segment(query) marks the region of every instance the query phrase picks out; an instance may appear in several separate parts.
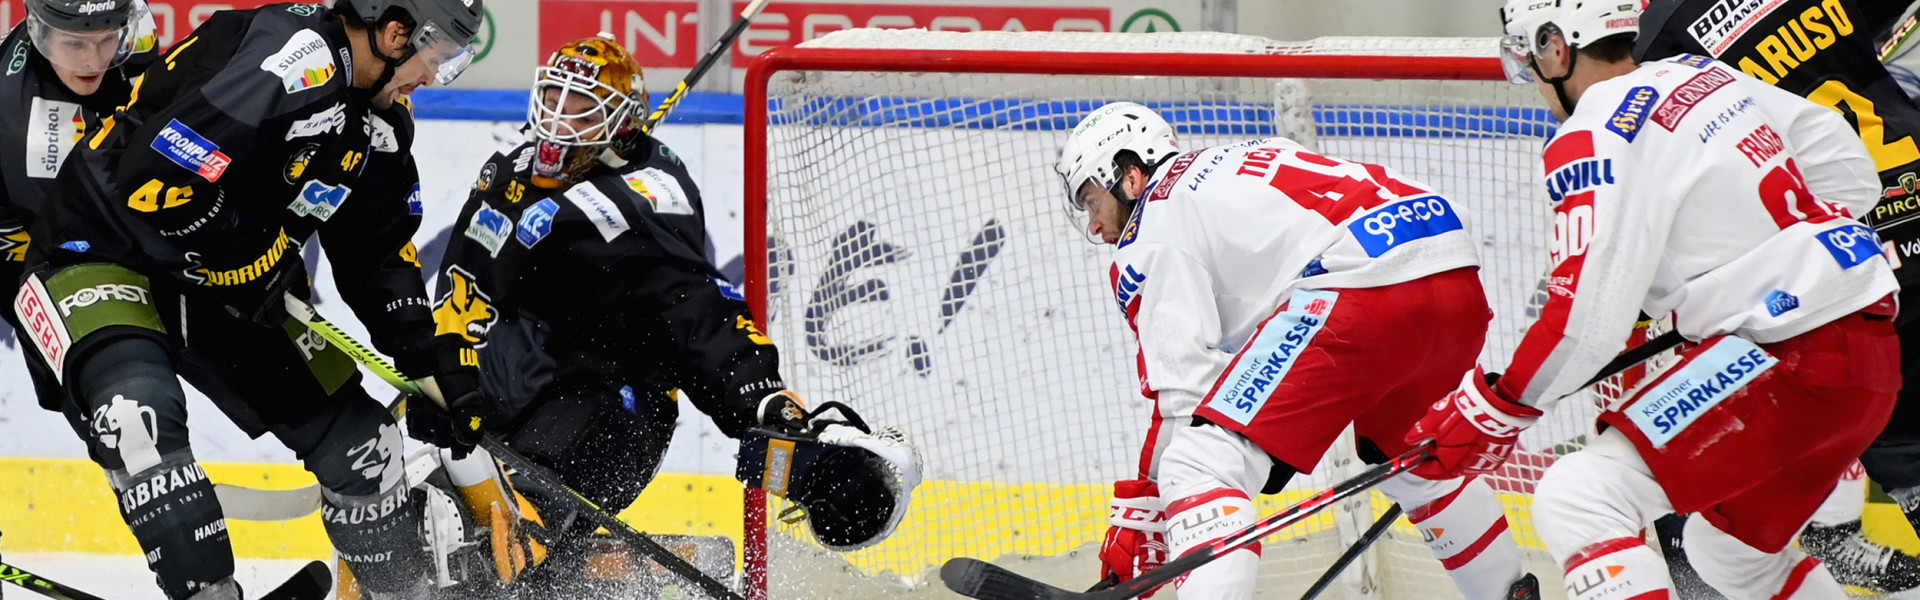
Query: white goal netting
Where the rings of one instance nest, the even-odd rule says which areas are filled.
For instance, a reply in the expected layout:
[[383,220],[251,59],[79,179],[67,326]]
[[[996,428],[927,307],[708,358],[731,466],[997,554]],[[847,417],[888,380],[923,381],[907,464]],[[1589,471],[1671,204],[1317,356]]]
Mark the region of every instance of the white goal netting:
[[[1293,42],[1224,34],[957,33],[863,30],[837,33],[782,52],[781,66],[751,72],[764,79],[764,113],[748,112],[748,204],[765,201],[767,327],[783,353],[783,376],[810,401],[841,400],[858,407],[870,422],[906,427],[927,458],[927,473],[908,518],[890,541],[837,559],[809,548],[791,526],[776,526],[770,570],[773,598],[822,597],[802,583],[827,578],[882,597],[945,596],[933,574],[942,561],[958,555],[997,560],[1066,588],[1084,588],[1098,578],[1095,551],[1104,531],[1111,481],[1132,477],[1153,406],[1139,394],[1132,340],[1107,284],[1111,249],[1089,243],[1064,212],[1062,186],[1050,168],[1066,135],[1082,115],[1111,100],[1139,101],[1163,113],[1189,149],[1276,135],[1291,137],[1329,155],[1390,166],[1440,190],[1465,211],[1482,253],[1482,276],[1498,316],[1482,362],[1500,368],[1543,298],[1552,215],[1540,188],[1539,151],[1553,124],[1533,90],[1500,81],[1494,39],[1348,38]],[[1517,537],[1550,597],[1559,597],[1558,575],[1533,534],[1528,495],[1543,468],[1589,433],[1596,397],[1567,402],[1526,437],[1521,452],[1497,481]],[[1267,543],[1260,598],[1295,598],[1387,505],[1377,497],[1335,509]],[[1325,598],[1435,598],[1458,597],[1415,531],[1403,521]],[[1291,490],[1260,501],[1268,512],[1362,469],[1345,439],[1312,476],[1296,477]],[[1352,56],[1379,79],[1333,78],[1321,56]],[[1184,68],[1230,61],[1249,68],[1230,77],[1181,76]],[[863,597],[867,592],[834,591],[831,597]],[[1599,386],[1617,397],[1618,381]]]

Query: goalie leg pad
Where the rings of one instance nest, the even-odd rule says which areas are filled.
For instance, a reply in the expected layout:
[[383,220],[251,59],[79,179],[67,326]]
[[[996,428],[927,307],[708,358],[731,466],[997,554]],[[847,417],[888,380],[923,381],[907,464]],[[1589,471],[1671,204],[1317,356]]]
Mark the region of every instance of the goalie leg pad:
[[829,401],[809,416],[810,432],[782,432],[758,427],[743,434],[736,476],[747,485],[760,487],[775,495],[789,499],[805,509],[808,525],[815,538],[828,549],[843,552],[869,547],[888,537],[906,514],[912,491],[919,484],[921,457],[902,431],[888,427],[872,433],[851,409]]

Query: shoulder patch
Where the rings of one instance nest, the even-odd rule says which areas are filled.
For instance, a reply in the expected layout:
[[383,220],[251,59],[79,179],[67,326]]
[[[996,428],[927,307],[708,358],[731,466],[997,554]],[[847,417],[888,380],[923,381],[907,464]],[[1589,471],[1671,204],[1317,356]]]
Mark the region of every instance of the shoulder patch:
[[6,72],[8,76],[19,74],[23,71],[28,62],[27,42],[17,42],[12,53],[8,60],[8,64]]
[[653,211],[658,214],[694,215],[695,211],[692,203],[677,180],[662,170],[654,168],[647,168],[639,171],[624,174],[623,178],[630,189],[647,201]]
[[1191,152],[1181,155],[1176,158],[1165,176],[1157,182],[1149,185],[1149,190],[1146,194],[1147,201],[1157,201],[1169,198],[1174,188],[1174,184],[1193,163],[1199,152]]
[[1702,100],[1734,81],[1734,77],[1728,69],[1716,69],[1711,68],[1703,70],[1692,78],[1671,90],[1669,97],[1654,110],[1652,120],[1668,131],[1675,131],[1680,121]]
[[746,297],[739,286],[717,277],[709,276],[709,278],[717,287],[722,296],[731,300],[738,301],[744,301]]
[[261,69],[280,78],[286,92],[290,94],[321,86],[332,80],[337,71],[327,43],[319,34],[310,29],[301,29],[293,34],[279,52],[266,58],[260,65]]
[[338,134],[343,133],[347,118],[345,103],[336,103],[329,108],[320,111],[305,119],[296,121],[290,126],[285,138],[286,141],[329,133]]
[[1698,68],[1704,68],[1711,64],[1714,59],[1710,56],[1686,54],[1675,58],[1673,62]]
[[[1136,202],[1134,207],[1117,241],[1116,248],[1124,248],[1131,244],[1136,238],[1147,202]],[[1170,179],[1161,183],[1170,187],[1174,184]]]
[[25,132],[26,156],[26,177],[42,179],[53,179],[85,128],[84,116],[78,104],[36,97],[32,99]]
[[309,180],[294,201],[288,206],[289,210],[302,217],[313,216],[324,222],[331,218],[352,192],[350,187],[343,185],[329,185],[316,180]]
[[1638,86],[1629,90],[1621,103],[1614,113],[1606,122],[1605,127],[1630,142],[1636,138],[1651,108],[1661,95],[1653,86]]
[[371,128],[370,132],[371,144],[374,151],[378,152],[393,153],[401,150],[395,127],[383,118],[377,115],[370,115]]
[[208,182],[217,182],[231,162],[228,156],[220,152],[219,147],[176,119],[172,121],[156,135],[150,147],[178,165],[205,178]]
[[497,173],[497,168],[495,162],[489,161],[483,167],[473,187],[474,190],[484,192],[489,190]]
[[464,233],[465,236],[479,243],[488,250],[490,256],[497,257],[507,238],[512,234],[514,225],[504,214],[490,207],[482,206],[474,215]]
[[554,216],[558,210],[558,205],[550,198],[541,201],[529,207],[523,212],[516,229],[516,238],[525,247],[532,248],[551,232]]
[[414,183],[406,199],[409,215],[414,216],[422,216],[424,213],[424,208],[420,183]]
[[612,199],[595,187],[589,182],[576,185],[564,192],[563,196],[582,211],[598,230],[605,241],[610,242],[621,233],[630,228],[626,219]]

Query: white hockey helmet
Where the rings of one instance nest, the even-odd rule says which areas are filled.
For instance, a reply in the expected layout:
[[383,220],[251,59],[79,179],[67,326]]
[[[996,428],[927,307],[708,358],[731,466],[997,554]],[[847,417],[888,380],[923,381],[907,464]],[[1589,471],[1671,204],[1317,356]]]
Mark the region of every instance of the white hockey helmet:
[[1516,84],[1534,83],[1533,59],[1555,32],[1563,35],[1571,51],[1596,41],[1620,34],[1637,34],[1644,0],[1508,0],[1500,12],[1506,36],[1502,40],[1502,63],[1509,81]]
[[1084,210],[1079,200],[1079,189],[1088,181],[1112,191],[1119,184],[1121,170],[1115,159],[1121,151],[1132,151],[1150,170],[1165,160],[1179,153],[1178,144],[1172,126],[1154,111],[1142,105],[1129,102],[1113,102],[1095,109],[1077,124],[1063,149],[1054,169],[1063,179],[1069,209]]

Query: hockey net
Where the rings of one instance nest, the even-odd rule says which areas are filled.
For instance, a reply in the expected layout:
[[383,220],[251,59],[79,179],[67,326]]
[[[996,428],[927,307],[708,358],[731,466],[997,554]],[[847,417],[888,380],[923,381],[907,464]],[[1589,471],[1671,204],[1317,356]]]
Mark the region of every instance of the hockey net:
[[[1068,132],[1085,113],[1111,100],[1139,101],[1162,112],[1190,149],[1278,134],[1330,155],[1390,166],[1440,190],[1467,213],[1496,317],[1482,363],[1501,368],[1544,299],[1552,214],[1540,191],[1539,151],[1553,124],[1533,90],[1504,82],[1492,39],[1328,38],[1299,43],[1215,33],[1097,34],[853,30],[764,54],[749,70],[745,129],[747,240],[767,240],[766,252],[748,251],[749,297],[782,352],[784,377],[811,402],[841,400],[859,408],[870,422],[907,428],[926,457],[926,478],[897,534],[874,548],[839,556],[817,549],[794,525],[748,526],[749,587],[767,586],[773,598],[836,597],[944,597],[934,572],[955,555],[995,560],[1063,587],[1083,589],[1094,581],[1112,481],[1132,477],[1153,405],[1139,394],[1133,343],[1108,287],[1111,248],[1090,244],[1063,209],[1063,189],[1051,167]],[[1595,407],[1633,383],[1615,379],[1565,403],[1525,437],[1513,462],[1493,479],[1508,509],[1515,536],[1550,597],[1560,597],[1559,575],[1534,533],[1528,494],[1546,466],[1590,436]],[[1295,599],[1389,504],[1375,493],[1267,541],[1258,597]],[[1401,521],[1324,598],[1445,598],[1459,596],[1412,526]],[[1310,476],[1297,476],[1288,491],[1259,500],[1266,513],[1361,470],[1348,435]],[[768,506],[749,493],[748,510],[758,514]]]

